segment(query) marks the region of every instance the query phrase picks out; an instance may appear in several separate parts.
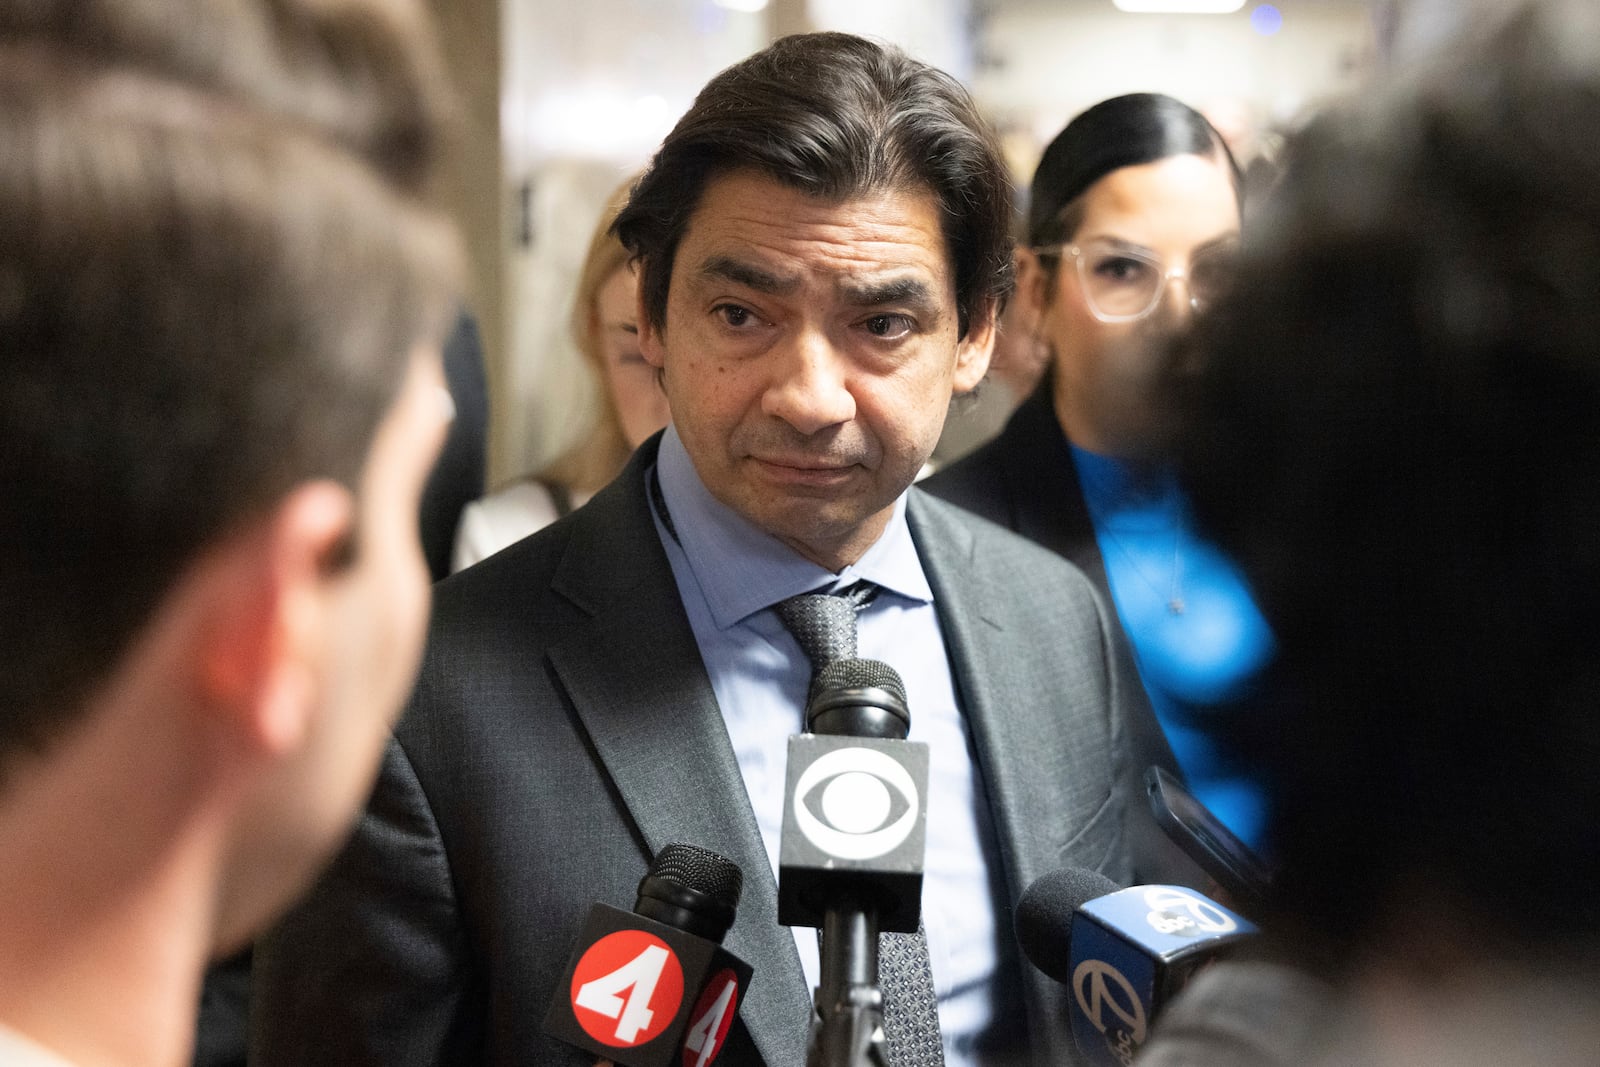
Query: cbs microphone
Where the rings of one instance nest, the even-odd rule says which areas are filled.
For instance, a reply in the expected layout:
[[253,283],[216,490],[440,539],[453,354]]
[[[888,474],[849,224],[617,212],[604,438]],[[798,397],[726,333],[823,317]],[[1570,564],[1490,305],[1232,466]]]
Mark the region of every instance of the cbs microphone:
[[1069,1009],[1075,1042],[1092,1067],[1130,1064],[1148,1038],[1154,1019],[1202,967],[1228,955],[1258,932],[1251,922],[1193,890],[1177,886],[1149,885],[1122,889],[1096,872],[1069,868],[1040,877],[1022,896],[1016,912],[1017,938],[1026,956],[1036,967],[1071,990]]
[[815,677],[806,713],[806,733],[789,738],[779,870],[779,920],[782,925],[824,927],[825,912],[845,902],[872,910],[880,931],[914,932],[919,924],[926,833],[927,745],[904,740],[911,726],[903,682],[891,666],[875,660],[845,659],[831,663]]
[[814,680],[806,712],[806,733],[790,737],[779,867],[779,922],[820,928],[821,974],[815,997],[817,1016],[807,1063],[838,1067],[887,1062],[881,1023],[883,1003],[878,983],[878,932],[915,933],[920,923],[929,754],[925,743],[905,741],[911,723],[903,682],[890,666],[874,660],[841,659],[827,665]]
[[710,1067],[721,1050],[752,975],[752,968],[720,946],[733,921],[742,886],[742,873],[736,863],[718,854],[685,843],[665,845],[640,883],[633,913],[599,903],[591,909],[543,1025],[544,1033],[624,1067]]

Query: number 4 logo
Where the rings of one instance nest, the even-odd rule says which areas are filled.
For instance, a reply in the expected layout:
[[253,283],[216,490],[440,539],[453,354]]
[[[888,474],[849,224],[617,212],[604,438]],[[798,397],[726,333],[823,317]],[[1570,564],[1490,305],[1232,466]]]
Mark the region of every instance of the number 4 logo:
[[737,1012],[738,985],[736,976],[731,969],[723,969],[715,975],[707,985],[690,1016],[690,1027],[685,1037],[683,1059],[684,1067],[709,1067],[720,1051]]
[[621,930],[599,939],[585,952],[574,971],[571,989],[573,1013],[586,1033],[599,1042],[614,1047],[629,1048],[644,1044],[659,1036],[676,1016],[683,998],[683,976],[680,962],[663,940],[641,930]]

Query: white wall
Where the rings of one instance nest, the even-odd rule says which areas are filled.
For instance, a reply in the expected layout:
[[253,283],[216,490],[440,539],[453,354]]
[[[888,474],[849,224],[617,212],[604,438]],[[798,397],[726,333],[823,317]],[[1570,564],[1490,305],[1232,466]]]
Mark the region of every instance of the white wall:
[[901,47],[913,56],[944,70],[967,83],[973,74],[975,44],[972,32],[972,16],[968,0],[807,0],[808,15],[813,28],[846,32],[887,41]]
[[1074,114],[1104,98],[1135,91],[1165,92],[1205,111],[1211,104],[1243,105],[1262,123],[1286,120],[1322,97],[1354,87],[1370,63],[1372,44],[1366,0],[1277,0],[1284,19],[1281,30],[1270,38],[1254,31],[1250,18],[1255,2],[1233,15],[1147,15],[1118,12],[1109,0],[1010,0],[994,6],[985,24],[984,62],[973,82],[974,93],[989,116],[1023,142],[1033,142],[1033,161],[1012,160],[1029,174],[1039,151]]

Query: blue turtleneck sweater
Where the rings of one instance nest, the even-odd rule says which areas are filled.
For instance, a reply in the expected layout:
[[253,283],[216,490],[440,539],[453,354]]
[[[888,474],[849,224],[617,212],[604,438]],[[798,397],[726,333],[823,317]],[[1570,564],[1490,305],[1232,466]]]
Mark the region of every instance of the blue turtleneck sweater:
[[1217,549],[1194,535],[1186,504],[1169,469],[1138,466],[1071,446],[1071,450],[1119,616],[1130,640],[1148,696],[1193,794],[1245,842],[1260,849],[1265,810],[1258,787],[1223,764],[1203,722],[1208,710],[1236,696],[1273,655],[1273,638],[1238,572]]

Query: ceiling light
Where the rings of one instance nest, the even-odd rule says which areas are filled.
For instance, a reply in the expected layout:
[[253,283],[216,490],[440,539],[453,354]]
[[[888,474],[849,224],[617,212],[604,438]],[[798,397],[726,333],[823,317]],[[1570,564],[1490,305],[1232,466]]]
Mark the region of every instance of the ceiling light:
[[1115,6],[1122,11],[1132,13],[1197,14],[1229,14],[1239,11],[1244,5],[1245,0],[1114,0]]

